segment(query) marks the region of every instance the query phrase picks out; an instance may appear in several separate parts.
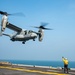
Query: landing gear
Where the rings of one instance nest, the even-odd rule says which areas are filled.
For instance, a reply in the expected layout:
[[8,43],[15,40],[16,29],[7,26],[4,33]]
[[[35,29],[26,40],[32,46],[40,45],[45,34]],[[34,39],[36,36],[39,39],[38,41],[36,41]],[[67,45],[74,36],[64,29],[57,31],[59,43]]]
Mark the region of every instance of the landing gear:
[[35,41],[35,39],[32,40]]
[[23,41],[22,44],[25,44],[25,41]]
[[15,39],[16,38],[11,38],[10,41],[11,39],[14,43]]

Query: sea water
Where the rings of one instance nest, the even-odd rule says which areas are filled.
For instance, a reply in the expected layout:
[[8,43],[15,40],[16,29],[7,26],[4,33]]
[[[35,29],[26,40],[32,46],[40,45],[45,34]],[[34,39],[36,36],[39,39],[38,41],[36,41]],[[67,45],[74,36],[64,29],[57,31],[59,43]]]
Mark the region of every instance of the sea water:
[[[4,61],[9,62],[13,64],[17,64],[30,65],[42,66],[46,66],[57,67],[63,67],[63,62],[61,61],[45,61],[33,60],[0,60],[0,61]],[[70,61],[69,64],[69,68],[75,68],[75,61]]]

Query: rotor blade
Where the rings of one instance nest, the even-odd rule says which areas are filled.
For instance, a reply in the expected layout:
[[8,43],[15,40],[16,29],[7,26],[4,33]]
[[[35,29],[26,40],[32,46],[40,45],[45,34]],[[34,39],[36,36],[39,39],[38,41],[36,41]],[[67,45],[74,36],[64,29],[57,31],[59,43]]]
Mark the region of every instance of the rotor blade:
[[5,12],[1,11],[0,10],[0,14],[3,14]]
[[47,30],[54,30],[50,28],[46,28],[42,26],[38,27],[34,26],[31,27],[35,28],[39,28]]
[[20,16],[25,17],[25,16],[22,12],[14,13],[10,14],[6,12],[0,11],[0,14],[3,15],[9,15],[16,16]]
[[34,28],[40,28],[38,27],[34,26],[30,26]]
[[41,24],[38,28],[38,26],[32,26],[32,27],[40,29],[48,30],[52,30],[54,29],[48,28],[46,28],[44,27],[50,23],[47,23],[41,22]]
[[21,13],[17,13],[9,14],[7,15],[16,16],[20,16],[25,17],[25,15],[24,14],[20,12]]
[[54,29],[47,28],[43,28],[46,30],[52,30]]
[[41,26],[45,26],[49,24],[50,23],[47,23],[41,22]]
[[3,15],[8,15],[8,13],[6,12],[0,11],[0,14]]

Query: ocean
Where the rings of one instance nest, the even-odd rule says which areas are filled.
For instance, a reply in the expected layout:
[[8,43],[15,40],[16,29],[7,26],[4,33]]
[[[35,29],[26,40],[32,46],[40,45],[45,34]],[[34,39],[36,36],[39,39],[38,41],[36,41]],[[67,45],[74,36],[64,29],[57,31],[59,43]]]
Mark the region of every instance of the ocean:
[[[4,61],[9,62],[13,64],[17,64],[30,65],[42,66],[46,66],[57,67],[63,67],[63,62],[61,61],[45,61],[33,60],[0,60],[0,61]],[[70,61],[69,64],[69,68],[75,68],[75,61]]]

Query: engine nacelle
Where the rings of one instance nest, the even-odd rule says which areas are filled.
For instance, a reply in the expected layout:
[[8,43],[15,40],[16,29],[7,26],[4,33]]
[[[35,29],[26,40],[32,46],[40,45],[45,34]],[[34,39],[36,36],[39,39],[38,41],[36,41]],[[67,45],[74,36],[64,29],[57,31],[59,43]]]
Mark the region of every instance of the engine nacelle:
[[39,29],[38,33],[39,31],[39,35],[38,40],[41,41],[43,40],[44,32],[44,30],[43,29]]
[[9,18],[5,15],[3,15],[1,23],[1,31],[4,31],[5,30],[8,19]]

